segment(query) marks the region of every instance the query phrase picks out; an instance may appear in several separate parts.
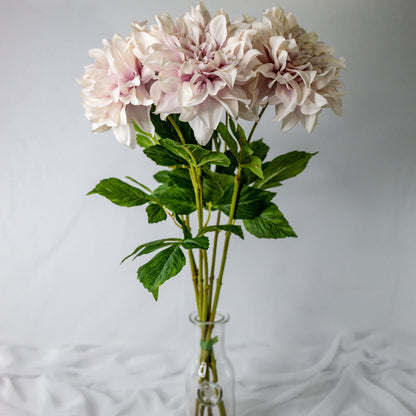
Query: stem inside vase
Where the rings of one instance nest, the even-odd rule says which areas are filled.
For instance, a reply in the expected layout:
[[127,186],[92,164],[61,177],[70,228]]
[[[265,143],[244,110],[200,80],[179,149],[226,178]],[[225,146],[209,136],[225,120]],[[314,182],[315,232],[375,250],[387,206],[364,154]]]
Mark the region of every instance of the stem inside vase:
[[195,346],[194,350],[195,354],[187,373],[187,378],[186,382],[187,390],[187,416],[234,416],[234,371],[225,351],[224,334],[224,328],[229,319],[229,315],[222,312],[217,312],[217,318],[214,322],[208,321],[203,322],[199,320],[199,314],[196,312],[190,315],[190,321],[195,325]]

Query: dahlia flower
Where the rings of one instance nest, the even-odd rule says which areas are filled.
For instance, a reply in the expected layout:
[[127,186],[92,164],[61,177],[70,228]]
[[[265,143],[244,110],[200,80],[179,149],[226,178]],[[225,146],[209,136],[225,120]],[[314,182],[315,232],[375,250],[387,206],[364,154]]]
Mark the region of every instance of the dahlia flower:
[[253,26],[257,33],[253,45],[262,53],[257,57],[261,63],[257,68],[257,77],[255,82],[250,85],[254,106],[269,104],[275,106],[275,121],[282,122],[282,130],[286,131],[292,128],[300,121],[307,131],[311,132],[317,123],[317,117],[323,108],[331,108],[338,116],[342,113],[340,97],[344,94],[344,85],[339,79],[339,69],[345,67],[343,58],[337,58],[332,55],[333,50],[323,43],[318,41],[316,33],[308,33],[299,26],[295,18],[291,13],[285,14],[281,8],[275,7],[264,11],[263,22],[254,22]]
[[[133,148],[136,142],[136,135],[133,125],[133,121],[145,131],[153,132],[154,128],[150,120],[150,111],[152,103],[149,92],[154,73],[139,60],[132,50],[137,46],[132,39],[125,39],[116,34],[112,40],[103,40],[103,49],[93,49],[89,51],[90,56],[96,60],[93,64],[86,66],[85,71],[79,82],[82,87],[81,94],[83,98],[86,117],[92,122],[93,132],[103,132],[112,128],[114,135],[118,141]],[[139,28],[144,31],[144,24]]]
[[252,33],[247,23],[234,24],[230,22],[228,17],[222,9],[212,18],[204,5],[201,3],[174,22],[168,14],[157,16],[157,25],[150,27],[148,32],[135,31],[136,44],[146,45],[148,57],[143,60],[159,75],[151,88],[151,96],[156,105],[156,112],[163,118],[172,113],[180,114],[180,120],[190,124],[199,143],[205,146],[226,111],[235,120],[238,116],[248,118],[254,115],[245,107],[251,100],[245,89],[248,80],[255,76],[256,57],[260,52],[252,48],[251,41]]

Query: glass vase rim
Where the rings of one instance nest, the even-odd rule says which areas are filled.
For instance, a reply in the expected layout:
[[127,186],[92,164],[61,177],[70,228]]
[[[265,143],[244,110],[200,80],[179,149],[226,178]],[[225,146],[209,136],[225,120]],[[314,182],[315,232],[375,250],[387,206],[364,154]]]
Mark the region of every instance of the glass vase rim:
[[221,311],[217,311],[215,316],[215,320],[213,321],[200,321],[198,311],[193,311],[193,312],[189,314],[189,319],[191,323],[199,326],[208,325],[212,325],[223,324],[227,323],[230,319],[230,314],[227,312]]

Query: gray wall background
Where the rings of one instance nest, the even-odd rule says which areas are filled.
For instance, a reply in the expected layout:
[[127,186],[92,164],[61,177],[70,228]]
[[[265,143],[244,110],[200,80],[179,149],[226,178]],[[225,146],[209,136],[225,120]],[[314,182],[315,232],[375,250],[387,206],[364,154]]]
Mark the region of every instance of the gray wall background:
[[[91,61],[86,52],[117,32],[126,36],[133,20],[154,22],[154,15],[167,11],[179,17],[194,1],[95,0],[66,2],[4,0],[1,6],[1,85],[0,196],[0,342],[35,345],[75,343],[181,345],[188,330],[187,315],[194,307],[189,272],[185,270],[162,287],[158,304],[136,279],[137,262],[120,266],[120,260],[141,242],[163,237],[175,229],[168,223],[148,225],[142,208],[121,209],[98,197],[84,197],[102,177],[130,175],[153,186],[156,167],[137,149],[133,151],[120,145],[110,133],[93,135],[83,113],[76,80]],[[335,55],[345,57],[349,69],[342,73],[348,92],[344,100],[344,115],[341,119],[326,110],[312,136],[299,127],[283,135],[268,115],[256,135],[265,138],[275,155],[292,150],[320,151],[302,175],[286,183],[279,191],[277,202],[300,238],[274,241],[258,240],[247,234],[244,242],[233,238],[220,306],[232,314],[228,339],[234,343],[258,342],[291,345],[312,342],[327,342],[339,332],[384,328],[415,330],[416,302],[416,230],[415,43],[415,0],[356,0],[281,0],[280,6],[294,13],[301,25],[335,48]],[[262,10],[276,4],[268,0],[238,2],[226,0],[205,2],[212,13],[223,6],[234,19],[244,13],[260,17]]]

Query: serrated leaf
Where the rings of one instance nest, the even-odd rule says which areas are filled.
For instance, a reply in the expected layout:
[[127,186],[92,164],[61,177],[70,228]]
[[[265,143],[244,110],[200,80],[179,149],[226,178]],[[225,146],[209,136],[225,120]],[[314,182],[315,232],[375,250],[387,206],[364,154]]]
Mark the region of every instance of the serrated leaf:
[[165,148],[178,157],[184,159],[188,164],[192,164],[193,160],[190,154],[190,151],[183,145],[182,144],[170,139],[164,139],[160,140],[160,142]]
[[[201,167],[208,164],[210,165],[214,165],[227,167],[230,165],[230,161],[228,157],[224,153],[220,152],[215,152],[204,149],[200,147],[196,147],[191,151],[197,163],[197,167]],[[192,144],[188,146],[193,146]]]
[[191,181],[188,169],[182,168],[177,168],[167,171],[160,171],[155,174],[154,177],[159,183],[171,183],[180,187],[183,188],[193,189],[192,181]]
[[92,191],[91,191],[86,195],[97,194],[103,196],[119,206],[129,207],[142,205],[150,200],[150,196],[145,193],[141,190],[131,185],[116,178],[106,178],[108,179],[101,180]]
[[209,246],[209,241],[208,237],[202,236],[191,238],[189,238],[183,241],[182,246],[184,248],[188,250],[197,249],[199,249],[208,250]]
[[132,260],[133,260],[138,257],[147,254],[149,254],[155,251],[165,247],[170,246],[177,243],[170,241],[163,241],[165,242],[159,241],[155,241],[157,242],[151,242],[144,245],[144,246],[136,255]]
[[250,147],[253,151],[255,156],[259,158],[263,161],[267,155],[267,154],[270,149],[268,145],[263,142],[263,138],[259,140],[253,141],[250,143]]
[[137,272],[137,277],[146,289],[153,294],[155,300],[157,300],[159,287],[166,281],[180,272],[186,263],[186,259],[178,243],[167,248],[157,254],[148,262],[139,268]]
[[148,246],[151,247],[155,247],[159,245],[159,247],[163,247],[163,245],[166,245],[177,244],[182,241],[182,240],[175,238],[164,238],[166,239],[161,239],[145,243],[138,246],[134,251],[124,258],[121,262],[121,264],[125,262],[129,257],[136,256],[131,260],[133,260],[142,254],[138,254],[141,250]]
[[224,225],[215,225],[204,227],[199,231],[198,236],[202,235],[208,232],[217,231],[223,231],[230,232],[236,235],[242,239],[244,239],[244,235],[241,226],[237,225],[226,224]]
[[189,189],[181,188],[175,185],[170,185],[164,184],[160,186],[153,192],[152,197],[156,199],[161,205],[163,205],[173,212],[179,215],[187,215],[191,213],[196,210],[195,197],[193,191]]
[[231,131],[235,137],[238,137],[238,133],[234,122],[232,118],[230,117],[228,120]]
[[153,175],[154,179],[158,182],[164,184],[164,183],[168,183],[170,180],[170,171],[166,170],[162,170]]
[[226,155],[220,152],[213,152],[198,145],[188,144],[184,145],[169,139],[164,139],[160,141],[163,146],[176,155],[184,159],[191,165],[195,167],[199,167],[203,166],[207,164],[211,164],[223,166],[229,166],[230,162]]
[[271,238],[273,239],[291,237],[297,237],[295,233],[285,218],[276,205],[272,204],[266,209],[256,218],[243,221],[246,230],[258,238]]
[[155,145],[147,148],[143,150],[144,154],[156,163],[161,166],[173,166],[182,165],[188,163],[184,159],[177,156],[161,145]]
[[149,204],[146,209],[146,211],[148,218],[148,222],[151,223],[157,223],[166,220],[167,216],[167,215],[165,211],[161,205],[155,204]]
[[318,153],[310,153],[298,151],[293,151],[288,153],[278,156],[271,161],[264,165],[263,172],[263,179],[256,182],[256,186],[260,188],[265,189],[281,185],[281,181],[294,177],[303,171],[306,167],[311,157]]
[[242,144],[247,142],[246,136],[243,128],[238,124],[237,127],[237,136],[241,147]]
[[238,159],[238,145],[237,143],[228,130],[224,123],[220,122],[217,128],[217,130],[228,147],[236,159]]
[[136,136],[136,141],[139,146],[145,148],[149,147],[155,144],[151,134],[144,131],[133,121],[133,124],[134,128],[138,134]]
[[255,174],[258,178],[263,178],[262,163],[261,159],[259,157],[252,155],[250,155],[244,159],[242,164],[240,165],[244,168],[248,169]]
[[205,202],[212,202],[213,209],[217,209],[218,202],[222,197],[225,191],[228,187],[233,185],[234,181],[234,176],[223,174],[209,170],[203,170],[202,174],[203,182],[203,198]]
[[[272,199],[275,195],[274,193],[260,189],[250,187],[243,185],[240,190],[237,202],[237,206],[234,217],[236,219],[252,219],[257,217],[269,204]],[[233,186],[229,186],[226,190],[218,204],[221,211],[228,215],[230,214],[233,190]]]
[[224,153],[230,161],[230,165],[226,167],[222,166],[217,166],[216,168],[216,172],[224,174],[233,175],[235,170],[237,166],[237,161],[233,154],[230,150],[226,150]]
[[136,137],[136,141],[139,146],[143,148],[147,148],[154,145],[154,142],[148,137],[143,135],[137,134]]

